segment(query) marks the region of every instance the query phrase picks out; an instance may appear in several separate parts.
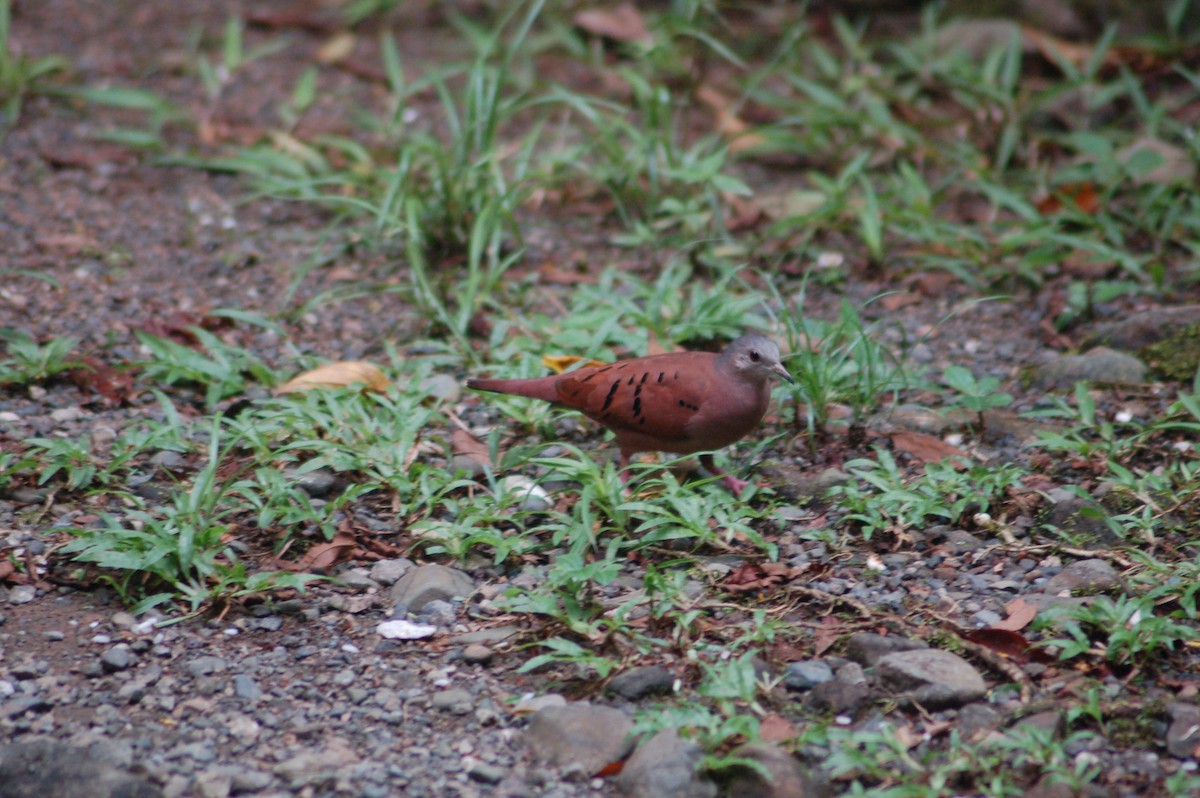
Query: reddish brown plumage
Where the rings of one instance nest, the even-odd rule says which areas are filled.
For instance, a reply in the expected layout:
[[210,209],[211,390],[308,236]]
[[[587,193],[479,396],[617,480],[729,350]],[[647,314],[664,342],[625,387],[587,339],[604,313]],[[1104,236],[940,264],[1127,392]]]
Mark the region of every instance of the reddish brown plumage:
[[[534,379],[469,379],[469,388],[536,398],[579,411],[615,432],[623,467],[634,453],[645,451],[662,451],[683,454],[719,449],[734,443],[754,429],[766,411],[770,397],[772,375],[792,380],[780,363],[778,349],[766,338],[750,334],[735,341],[721,353],[685,352],[651,356]],[[706,468],[723,477],[727,484],[738,491],[744,483],[716,469],[709,455],[701,458]]]

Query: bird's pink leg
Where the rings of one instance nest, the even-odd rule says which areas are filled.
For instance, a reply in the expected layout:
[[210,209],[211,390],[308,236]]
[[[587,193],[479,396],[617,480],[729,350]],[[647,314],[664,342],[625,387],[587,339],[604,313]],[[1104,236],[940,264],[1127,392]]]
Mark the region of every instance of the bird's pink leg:
[[699,459],[702,466],[713,475],[720,477],[720,483],[737,497],[750,482],[735,477],[717,467],[711,454],[702,454]]

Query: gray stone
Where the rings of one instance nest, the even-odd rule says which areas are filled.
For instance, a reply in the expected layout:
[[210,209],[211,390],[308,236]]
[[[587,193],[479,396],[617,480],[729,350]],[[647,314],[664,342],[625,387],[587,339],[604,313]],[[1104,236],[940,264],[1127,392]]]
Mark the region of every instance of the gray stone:
[[15,586],[9,591],[8,602],[15,605],[27,604],[31,602],[35,599],[37,592],[35,585],[25,584]]
[[833,671],[828,663],[818,660],[810,660],[791,663],[784,669],[783,680],[785,687],[794,690],[808,690],[819,684],[830,681],[835,677]]
[[207,676],[215,673],[224,672],[227,668],[227,664],[225,660],[219,657],[210,655],[196,658],[187,664],[186,669],[194,676]]
[[434,693],[431,698],[431,703],[434,708],[458,715],[465,715],[472,711],[474,703],[474,696],[467,690],[460,688],[452,688]]
[[633,724],[626,714],[616,709],[579,702],[560,706],[549,706],[533,714],[525,735],[526,744],[536,759],[549,766],[563,768],[574,766],[589,776],[597,773],[608,764],[622,760],[633,747],[633,740],[630,736]]
[[961,738],[964,742],[971,744],[977,743],[999,727],[1003,720],[1003,715],[995,708],[985,702],[975,702],[965,706],[959,711],[958,722],[958,731]]
[[438,564],[426,564],[409,571],[393,585],[390,596],[392,602],[414,613],[420,612],[428,602],[438,600],[446,601],[458,597],[467,597],[475,590],[474,581],[465,572]]
[[1120,586],[1121,580],[1112,565],[1103,559],[1094,558],[1074,562],[1068,565],[1059,573],[1049,579],[1044,588],[1045,592],[1054,594],[1067,593],[1094,593],[1112,589]]
[[890,654],[877,661],[876,668],[877,676],[884,687],[900,693],[902,697],[931,709],[951,708],[978,700],[986,694],[986,685],[980,673],[964,659],[952,653],[935,649],[924,649]]
[[337,483],[337,476],[331,471],[324,468],[301,472],[291,469],[285,471],[284,476],[307,495],[314,498],[321,498],[329,494],[335,487]]
[[390,586],[415,567],[413,561],[407,558],[397,558],[376,561],[371,567],[369,573],[370,578],[381,585]]
[[462,652],[462,657],[463,661],[473,664],[486,664],[491,661],[494,656],[493,650],[483,644],[474,643],[466,646]]
[[287,781],[292,788],[299,788],[309,784],[329,781],[335,778],[341,769],[357,763],[359,759],[347,742],[338,738],[327,742],[324,748],[304,751],[274,766],[274,774]]
[[87,750],[49,740],[37,739],[24,741],[0,747],[0,798],[162,798],[162,792],[146,780],[94,758]]
[[630,669],[613,678],[608,685],[609,690],[632,702],[649,695],[667,695],[673,691],[676,676],[669,670],[661,666],[645,666]]
[[1116,349],[1135,351],[1179,334],[1188,328],[1200,322],[1200,305],[1195,304],[1165,308],[1157,307],[1131,314],[1115,322],[1098,325],[1085,341],[1086,346],[1108,346]]
[[871,416],[867,421],[868,428],[886,433],[899,429],[939,436],[947,432],[954,423],[940,411],[914,404],[902,404],[888,410]]
[[1106,520],[1109,514],[1105,508],[1093,499],[1062,491],[1053,491],[1049,494],[1055,503],[1045,512],[1040,520],[1044,524],[1054,528],[1073,538],[1083,538],[1105,547],[1119,544],[1123,542],[1111,529]]
[[816,792],[805,770],[795,758],[774,745],[761,743],[754,743],[741,746],[732,752],[731,757],[753,760],[763,766],[771,774],[767,777],[752,768],[740,766],[734,768],[731,780],[724,788],[724,794],[741,798],[814,798]]
[[869,689],[866,684],[834,680],[818,684],[811,689],[805,701],[806,705],[816,711],[829,713],[835,715],[854,715],[869,695]]
[[1104,347],[1098,347],[1080,355],[1060,355],[1035,369],[1034,381],[1040,388],[1071,388],[1076,382],[1083,381],[1102,384],[1139,384],[1145,380],[1146,365],[1134,356]]
[[1023,730],[1035,730],[1043,732],[1049,732],[1053,739],[1060,739],[1065,729],[1065,719],[1063,713],[1057,710],[1047,710],[1022,717],[1012,725],[1012,729]]
[[866,667],[872,667],[883,657],[893,653],[928,648],[924,643],[899,636],[887,636],[866,632],[852,634],[846,643],[846,657]]
[[262,692],[256,680],[245,674],[238,674],[234,676],[232,681],[235,695],[240,698],[250,700],[256,700],[262,697]]
[[771,486],[784,498],[793,503],[806,504],[814,500],[822,500],[831,488],[846,484],[850,479],[849,475],[840,469],[831,467],[815,473],[788,465],[778,464],[762,468],[762,473],[770,482]]
[[467,771],[467,775],[474,781],[485,784],[497,784],[502,781],[507,774],[507,769],[496,765],[491,765],[484,763],[474,763]]
[[1195,759],[1200,757],[1200,706],[1182,702],[1174,702],[1167,705],[1167,712],[1171,722],[1166,733],[1166,749],[1172,756],[1185,759]]
[[420,390],[427,396],[451,404],[460,401],[462,391],[459,380],[450,375],[442,374],[436,374],[421,381]]
[[500,643],[516,635],[521,631],[520,627],[513,625],[501,626],[478,630],[457,635],[450,639],[453,644],[464,645],[477,643],[482,644],[495,644]]
[[696,769],[704,756],[703,750],[695,743],[681,738],[675,729],[669,728],[661,731],[639,746],[626,763],[616,781],[618,787],[628,798],[716,798],[717,786],[699,774]]
[[111,673],[128,669],[133,663],[133,655],[128,646],[123,644],[119,644],[104,651],[101,655],[100,659],[102,668],[107,672]]

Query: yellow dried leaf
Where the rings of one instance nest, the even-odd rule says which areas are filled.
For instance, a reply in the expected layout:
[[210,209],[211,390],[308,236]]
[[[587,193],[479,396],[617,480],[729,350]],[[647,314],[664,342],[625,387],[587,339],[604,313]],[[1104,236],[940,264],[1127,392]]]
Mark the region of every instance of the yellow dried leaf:
[[[543,355],[541,361],[543,365],[556,373],[562,373],[575,364],[581,362],[582,358],[578,356],[562,355]],[[610,365],[600,361],[590,360],[584,363],[583,367],[597,367]]]
[[385,392],[391,383],[378,367],[368,362],[358,361],[341,361],[324,365],[296,376],[275,390],[275,394],[279,395],[316,388],[329,387],[342,387],[361,383],[370,391]]
[[355,36],[347,31],[342,31],[333,36],[321,45],[316,54],[316,59],[319,63],[327,65],[342,61],[353,52],[356,42]]

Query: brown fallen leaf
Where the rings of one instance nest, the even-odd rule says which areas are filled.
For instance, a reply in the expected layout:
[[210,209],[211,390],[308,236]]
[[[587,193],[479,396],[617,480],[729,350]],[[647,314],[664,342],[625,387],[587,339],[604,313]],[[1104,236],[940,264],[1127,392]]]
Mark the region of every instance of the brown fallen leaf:
[[730,152],[737,153],[761,147],[766,141],[761,134],[752,131],[751,126],[730,109],[731,99],[717,89],[707,85],[700,85],[695,92],[696,99],[710,108],[714,116],[714,126],[727,143]]
[[880,302],[885,309],[889,311],[894,311],[910,305],[919,304],[922,298],[915,294],[907,292],[894,292],[886,295],[880,299]]
[[489,447],[465,430],[455,427],[451,437],[452,451],[454,455],[466,457],[472,461],[484,466],[490,466]]
[[770,713],[764,717],[760,723],[760,737],[765,742],[783,742],[795,738],[799,733],[795,726],[781,716],[775,713]]
[[384,392],[390,387],[391,383],[378,367],[368,362],[360,361],[341,361],[324,365],[296,376],[274,390],[274,394],[279,395],[318,388],[342,387],[358,384],[365,386],[366,390]]
[[1023,598],[1018,598],[1006,605],[1008,617],[992,626],[993,629],[1012,631],[1019,631],[1028,625],[1037,615],[1037,607],[1025,602]]
[[315,570],[326,570],[353,557],[358,547],[354,537],[344,532],[338,532],[331,541],[319,543],[310,548],[298,561],[291,563],[282,563],[283,567],[289,570],[300,572],[311,572]]
[[583,10],[574,15],[573,24],[587,33],[621,42],[639,42],[648,44],[652,42],[652,37],[642,15],[632,3],[626,2],[613,9],[592,8]]
[[814,632],[814,655],[819,657],[829,650],[846,631],[845,625],[841,622],[825,615]]
[[79,389],[96,393],[105,405],[114,406],[126,403],[138,392],[134,390],[134,381],[130,373],[119,370],[93,356],[88,356],[80,359],[80,368],[72,369],[65,374]]
[[906,453],[923,462],[940,462],[951,457],[967,457],[966,452],[936,437],[922,433],[907,431],[899,431],[889,435],[895,448]]
[[1024,664],[1030,661],[1055,661],[1041,649],[1034,648],[1020,632],[994,628],[975,629],[964,635],[967,640],[985,647],[1018,664]]

